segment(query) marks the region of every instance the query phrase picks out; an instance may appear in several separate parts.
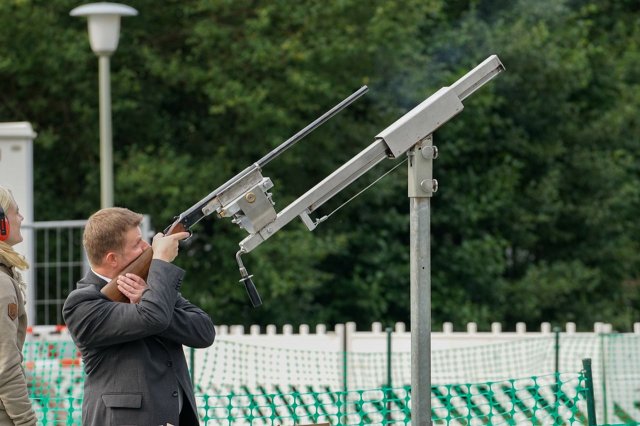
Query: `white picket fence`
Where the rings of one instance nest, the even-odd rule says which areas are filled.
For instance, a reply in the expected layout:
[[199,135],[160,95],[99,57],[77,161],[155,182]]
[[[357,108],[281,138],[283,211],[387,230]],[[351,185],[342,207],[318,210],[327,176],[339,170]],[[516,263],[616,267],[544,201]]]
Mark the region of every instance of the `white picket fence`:
[[[265,328],[219,325],[215,342],[210,348],[194,350],[185,347],[185,354],[192,367],[196,387],[202,394],[219,395],[244,393],[287,392],[312,386],[315,392],[321,389],[341,390],[378,389],[388,383],[387,373],[391,371],[393,387],[410,385],[411,334],[402,323],[396,323],[391,331],[376,322],[367,331],[357,330],[354,323],[337,324],[331,331],[324,325],[317,325],[313,333],[306,324],[295,329],[291,326]],[[611,324],[595,323],[591,332],[577,331],[574,323],[567,323],[557,335],[549,323],[542,323],[538,331],[528,331],[523,324],[518,324],[515,331],[503,331],[498,323],[493,324],[490,331],[479,331],[476,323],[468,323],[465,331],[456,331],[449,322],[441,330],[432,332],[431,378],[434,385],[462,383],[482,383],[547,375],[556,371],[575,374],[582,369],[581,359],[589,358],[593,360],[594,385],[599,418],[617,419],[620,410],[640,420],[640,397],[634,392],[640,385],[640,323],[636,323],[633,333],[612,333]],[[56,388],[66,396],[81,397],[82,362],[65,326],[39,326],[30,330],[27,343],[45,353],[52,342],[55,349],[50,355],[25,357],[27,374],[31,376],[56,378]],[[559,339],[559,351],[554,337]]]
[[[375,321],[369,330],[357,330],[355,322],[348,322],[344,324],[336,324],[332,331],[323,324],[318,324],[312,332],[308,325],[300,325],[296,331],[292,325],[284,325],[280,330],[274,325],[269,325],[263,328],[258,325],[253,325],[247,328],[241,325],[216,325],[217,339],[239,343],[288,349],[359,352],[386,352],[388,339],[391,338],[392,352],[411,352],[411,334],[403,322],[395,323],[389,335],[386,327]],[[551,324],[546,322],[541,324],[538,331],[527,330],[525,323],[517,323],[515,331],[503,331],[500,323],[492,323],[490,331],[478,331],[477,323],[471,322],[467,324],[464,330],[455,330],[453,323],[445,322],[441,331],[431,331],[431,350],[449,349],[508,342],[517,340],[541,337],[547,338],[554,333]],[[66,326],[34,326],[29,329],[28,340],[70,340]],[[566,335],[579,336],[587,336],[591,334],[612,333],[612,324],[598,322],[594,323],[592,332],[577,331],[575,323],[569,322],[559,331]],[[640,321],[634,324],[634,334],[640,334]]]

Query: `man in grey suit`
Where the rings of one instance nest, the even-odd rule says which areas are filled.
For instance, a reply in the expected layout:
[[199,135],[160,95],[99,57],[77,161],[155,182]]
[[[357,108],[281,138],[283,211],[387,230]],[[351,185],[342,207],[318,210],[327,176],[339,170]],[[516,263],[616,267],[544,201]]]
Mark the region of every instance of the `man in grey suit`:
[[202,310],[182,297],[179,291],[184,271],[171,263],[178,254],[178,242],[189,235],[185,232],[169,235],[157,234],[152,241],[153,257],[146,282],[134,274],[118,277],[118,288],[132,303],[113,302],[101,293],[100,289],[130,262],[141,254],[149,245],[142,237],[140,226],[142,216],[127,209],[115,207],[103,209],[93,214],[86,225],[82,241],[92,268],[66,299],[63,309],[63,316],[70,333],[83,357],[85,376],[82,425],[98,426],[113,425],[163,426],[170,425],[190,426],[199,424],[193,388],[189,375],[182,345],[199,348],[211,346],[215,337],[215,329],[210,317]]

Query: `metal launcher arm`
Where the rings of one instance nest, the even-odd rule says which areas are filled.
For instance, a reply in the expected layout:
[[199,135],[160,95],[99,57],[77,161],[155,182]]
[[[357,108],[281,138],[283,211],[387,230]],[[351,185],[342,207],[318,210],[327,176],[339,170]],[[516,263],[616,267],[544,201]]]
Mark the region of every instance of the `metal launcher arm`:
[[271,194],[267,193],[265,187],[255,186],[232,201],[222,210],[235,217],[234,221],[249,232],[248,236],[240,242],[240,253],[248,253],[295,218],[299,216],[308,228],[313,231],[317,224],[310,218],[310,214],[385,158],[396,158],[405,153],[416,144],[431,134],[463,109],[462,101],[504,69],[497,55],[492,55],[458,80],[452,86],[442,88],[388,127],[376,136],[374,142],[292,203],[276,214],[271,201]]

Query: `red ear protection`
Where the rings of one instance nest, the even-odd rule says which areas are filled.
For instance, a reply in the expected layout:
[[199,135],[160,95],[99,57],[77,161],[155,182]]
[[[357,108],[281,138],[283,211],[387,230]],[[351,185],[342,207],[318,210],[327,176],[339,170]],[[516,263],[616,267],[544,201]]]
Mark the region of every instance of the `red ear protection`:
[[5,215],[5,213],[1,206],[0,208],[0,241],[3,241],[9,238],[9,222]]

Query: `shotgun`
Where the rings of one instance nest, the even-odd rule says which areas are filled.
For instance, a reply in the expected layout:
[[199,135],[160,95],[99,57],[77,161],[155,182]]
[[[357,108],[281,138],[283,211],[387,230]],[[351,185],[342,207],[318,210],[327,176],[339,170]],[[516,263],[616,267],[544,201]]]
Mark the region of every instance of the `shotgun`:
[[[363,86],[349,96],[256,162],[242,171],[175,218],[174,222],[163,231],[166,236],[181,232],[191,232],[191,228],[206,216],[216,212],[220,218],[234,216],[233,221],[251,233],[275,220],[276,214],[270,194],[266,191],[273,186],[270,178],[261,176],[262,167],[342,110],[368,91],[367,86]],[[150,246],[138,257],[120,271],[117,275],[132,273],[141,277],[146,281],[153,253]],[[241,278],[253,306],[260,306],[262,302],[255,286],[240,259],[242,250],[235,255],[240,268]],[[117,276],[102,288],[101,292],[111,300],[116,302],[129,303],[129,299],[117,289]]]

